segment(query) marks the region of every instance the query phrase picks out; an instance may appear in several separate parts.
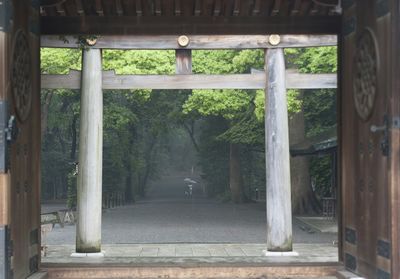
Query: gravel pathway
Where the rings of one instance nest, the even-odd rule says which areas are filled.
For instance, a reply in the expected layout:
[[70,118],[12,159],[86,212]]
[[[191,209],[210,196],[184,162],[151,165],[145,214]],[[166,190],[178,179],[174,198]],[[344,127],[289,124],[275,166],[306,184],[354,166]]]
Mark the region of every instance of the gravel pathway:
[[[222,203],[212,199],[204,198],[201,185],[194,183],[193,198],[188,198],[184,195],[185,177],[165,177],[150,186],[146,198],[131,205],[107,210],[103,213],[102,242],[106,244],[143,243],[266,243],[265,205],[261,203],[251,203],[238,205],[230,203]],[[294,243],[331,243],[338,238],[335,233],[321,233],[305,230],[302,225],[294,221]],[[52,231],[48,233],[45,240],[45,244],[75,244],[75,225],[66,225],[63,229],[56,225]],[[42,212],[51,211],[56,208],[63,207],[63,204],[43,204]]]

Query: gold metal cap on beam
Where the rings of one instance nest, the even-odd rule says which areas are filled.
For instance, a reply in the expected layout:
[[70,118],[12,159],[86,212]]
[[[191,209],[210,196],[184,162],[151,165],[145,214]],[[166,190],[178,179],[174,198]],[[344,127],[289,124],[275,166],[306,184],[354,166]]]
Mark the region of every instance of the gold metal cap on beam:
[[275,35],[270,35],[269,37],[269,41],[270,45],[275,46],[277,46],[280,42],[281,40],[279,35],[273,34]]
[[190,42],[190,40],[187,36],[183,35],[178,37],[178,42],[179,46],[184,47],[188,46]]

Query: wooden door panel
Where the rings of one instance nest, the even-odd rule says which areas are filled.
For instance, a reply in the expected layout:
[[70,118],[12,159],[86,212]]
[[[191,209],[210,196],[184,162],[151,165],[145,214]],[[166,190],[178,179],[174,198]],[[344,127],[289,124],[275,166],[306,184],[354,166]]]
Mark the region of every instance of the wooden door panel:
[[[391,25],[392,19],[390,11],[390,5],[382,7],[381,2],[390,2],[386,1],[365,0],[367,1],[350,1],[344,12],[343,21],[342,69],[343,91],[341,108],[342,112],[342,123],[341,127],[342,141],[342,169],[343,205],[343,258],[347,268],[369,278],[390,278],[391,266],[390,258],[387,254],[390,250],[391,228],[389,191],[390,187],[389,180],[390,169],[389,162],[390,153],[385,155],[384,129],[379,129],[384,123],[385,116],[391,123],[392,114],[389,101],[391,94]],[[378,131],[374,132],[370,129],[374,125],[378,127]]]
[[40,72],[39,57],[39,1],[33,0],[17,1],[3,0],[0,37],[0,73],[0,100],[8,102],[9,114],[15,116],[18,129],[18,136],[10,145],[9,170],[0,174],[0,197],[7,203],[7,207],[2,209],[7,217],[0,218],[0,224],[8,226],[11,235],[12,253],[10,266],[13,278],[25,278],[38,270],[40,259],[40,207],[39,194],[40,172],[40,89],[39,76]]

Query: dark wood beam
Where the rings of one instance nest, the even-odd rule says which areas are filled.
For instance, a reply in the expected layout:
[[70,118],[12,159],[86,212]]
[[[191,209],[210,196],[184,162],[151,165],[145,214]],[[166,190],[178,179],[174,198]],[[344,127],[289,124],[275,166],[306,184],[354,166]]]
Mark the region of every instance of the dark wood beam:
[[[279,47],[283,48],[304,47],[333,46],[337,45],[337,35],[283,35],[280,37],[281,41],[278,46],[273,46],[269,44],[269,36],[265,35],[232,35],[224,36],[216,35],[210,36],[194,35],[189,37],[190,42],[186,49],[248,49],[271,48]],[[93,48],[116,49],[183,49],[177,44],[178,36],[106,36],[99,37],[96,44]],[[77,39],[71,36],[66,36],[67,42],[54,35],[41,36],[41,47],[62,48],[76,48],[81,47],[76,43]]]
[[[266,76],[263,71],[251,74],[204,75],[196,74],[160,75],[117,75],[112,71],[103,71],[103,89],[265,89],[266,81]],[[301,74],[290,71],[286,71],[286,87],[293,89],[310,89],[333,88],[337,87],[336,74]],[[57,89],[61,88],[68,89],[79,89],[81,80],[81,72],[72,70],[68,75],[52,75],[42,74],[41,79],[41,87],[47,89]]]
[[[191,16],[170,17],[162,16],[156,18],[151,16],[136,17],[105,16],[67,17],[47,16],[41,18],[41,34],[48,34],[58,35],[71,34],[92,34],[105,35],[109,34],[128,35],[179,35],[184,34],[189,35],[193,34],[214,35],[231,35],[235,34],[239,35],[272,34],[338,34],[341,29],[341,21],[339,16],[288,17],[238,16],[224,17],[202,16],[195,17]],[[142,13],[137,5],[137,15]]]

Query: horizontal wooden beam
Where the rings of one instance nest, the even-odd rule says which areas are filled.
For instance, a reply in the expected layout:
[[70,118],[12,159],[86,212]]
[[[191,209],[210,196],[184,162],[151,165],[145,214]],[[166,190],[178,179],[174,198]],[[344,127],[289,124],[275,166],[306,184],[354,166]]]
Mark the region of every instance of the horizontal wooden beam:
[[41,19],[41,34],[46,35],[71,35],[75,34],[120,35],[254,35],[277,34],[339,34],[341,30],[341,16],[278,16],[274,17],[258,16],[217,17],[213,16],[161,16],[157,17],[151,16],[86,16],[82,17],[76,16],[43,16]]
[[[165,36],[131,36],[133,35],[121,36],[105,35],[98,38],[96,44],[91,48],[112,49],[204,49],[248,49],[271,48],[289,48],[306,47],[329,46],[333,46],[337,45],[337,35],[282,35],[280,43],[274,46],[269,43],[269,35],[216,35],[212,36],[196,35],[189,36],[190,43],[187,47],[183,48],[178,45],[178,36],[171,35]],[[71,36],[67,36],[62,39],[60,36],[50,35],[45,35],[41,37],[41,47],[60,48],[75,48],[79,47],[76,37]]]
[[[264,89],[266,84],[266,76],[264,72],[249,74],[208,75],[195,74],[177,75],[117,75],[112,71],[103,71],[103,89]],[[296,89],[309,89],[336,88],[336,74],[301,74],[290,71],[286,71],[286,84],[287,88]],[[42,74],[41,81],[41,85],[43,89],[80,89],[80,71],[71,70],[68,75],[54,75]]]

